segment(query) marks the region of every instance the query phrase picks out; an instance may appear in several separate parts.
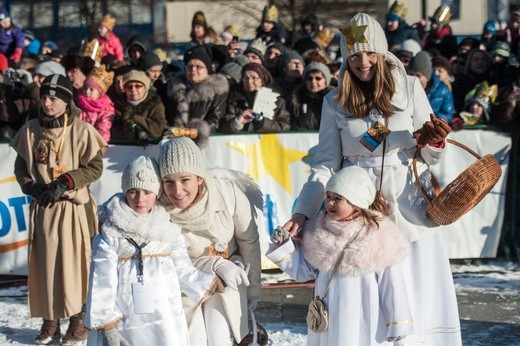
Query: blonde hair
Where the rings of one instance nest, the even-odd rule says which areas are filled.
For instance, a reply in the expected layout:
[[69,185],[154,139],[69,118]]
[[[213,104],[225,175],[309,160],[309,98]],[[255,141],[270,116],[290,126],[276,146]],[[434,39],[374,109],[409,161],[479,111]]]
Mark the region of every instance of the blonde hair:
[[343,106],[356,118],[361,118],[369,114],[372,109],[377,109],[386,119],[394,114],[394,107],[391,102],[393,96],[396,88],[395,81],[392,75],[392,69],[396,67],[388,61],[386,61],[382,55],[377,54],[376,71],[374,76],[371,81],[365,82],[359,80],[350,70],[348,64],[348,60],[345,62],[346,66],[342,80],[339,84],[339,93],[338,100],[339,104]]

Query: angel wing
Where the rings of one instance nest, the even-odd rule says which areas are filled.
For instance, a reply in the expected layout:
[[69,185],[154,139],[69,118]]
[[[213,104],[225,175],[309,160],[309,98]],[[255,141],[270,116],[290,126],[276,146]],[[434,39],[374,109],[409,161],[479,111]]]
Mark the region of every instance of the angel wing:
[[246,196],[252,205],[259,210],[263,210],[264,202],[264,197],[263,193],[257,183],[248,175],[242,172],[234,170],[223,168],[211,168],[210,171],[214,177],[219,179],[226,180],[230,181],[236,184],[239,188]]

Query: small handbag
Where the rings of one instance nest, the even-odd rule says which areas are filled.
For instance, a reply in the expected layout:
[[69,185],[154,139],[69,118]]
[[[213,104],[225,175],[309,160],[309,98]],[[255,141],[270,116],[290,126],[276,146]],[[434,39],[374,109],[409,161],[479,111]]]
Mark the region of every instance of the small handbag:
[[361,230],[360,230],[352,240],[346,244],[342,251],[338,257],[328,279],[327,284],[322,296],[315,296],[312,298],[308,308],[308,312],[306,317],[306,321],[308,326],[310,330],[316,333],[324,332],[328,329],[329,321],[329,317],[327,307],[323,301],[330,287],[331,281],[337,270],[342,259],[343,259],[345,252],[353,241],[357,238]]

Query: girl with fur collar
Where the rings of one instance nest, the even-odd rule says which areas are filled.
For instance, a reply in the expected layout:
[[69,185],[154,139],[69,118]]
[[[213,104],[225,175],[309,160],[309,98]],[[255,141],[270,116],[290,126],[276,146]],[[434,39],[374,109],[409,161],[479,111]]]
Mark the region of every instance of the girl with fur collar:
[[103,205],[99,207],[98,213],[102,226],[101,233],[94,240],[87,308],[87,314],[85,324],[88,328],[100,331],[91,333],[88,341],[89,345],[121,345],[125,344],[138,345],[189,345],[188,329],[181,299],[181,291],[199,305],[216,287],[218,282],[214,274],[202,272],[196,269],[191,262],[179,227],[171,223],[167,211],[156,203],[160,188],[159,172],[157,163],[152,157],[140,156],[130,162],[123,173],[122,182],[123,193],[116,194]]
[[[267,256],[278,266],[297,281],[315,280],[314,295],[324,298],[329,314],[329,328],[321,333],[316,333],[309,329],[308,345],[399,345],[406,336],[413,333],[414,329],[410,306],[402,272],[401,263],[408,254],[408,245],[396,226],[389,218],[378,212],[371,209],[376,193],[376,189],[370,177],[364,169],[353,165],[340,171],[329,180],[326,187],[325,210],[305,224],[302,241],[297,243],[289,237],[289,233],[281,227],[275,231]],[[332,274],[330,289],[325,293],[328,280]],[[335,264],[339,260],[337,269],[334,273]]]

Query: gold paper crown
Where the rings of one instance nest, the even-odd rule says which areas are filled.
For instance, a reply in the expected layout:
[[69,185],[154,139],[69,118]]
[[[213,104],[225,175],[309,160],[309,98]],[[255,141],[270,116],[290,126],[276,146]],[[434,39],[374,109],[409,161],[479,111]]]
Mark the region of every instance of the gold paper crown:
[[263,57],[267,49],[267,45],[261,38],[257,38],[257,39],[252,40],[249,44],[246,49],[246,51],[249,49],[254,49],[261,53]]
[[405,18],[407,14],[408,10],[408,7],[406,3],[402,2],[398,2],[398,0],[396,0],[391,6],[389,9],[389,12],[394,14],[400,17],[401,18]]
[[192,26],[196,25],[200,25],[204,27],[207,27],[207,23],[203,12],[201,11],[197,11],[194,15],[193,19],[192,20]]
[[443,26],[448,24],[450,20],[452,15],[450,7],[446,5],[441,5],[443,6],[438,7],[434,13],[434,14],[430,19],[440,22]]
[[498,92],[498,88],[497,84],[494,84],[490,86],[487,81],[485,81],[476,87],[475,96],[476,97],[480,99],[485,100],[490,104],[493,103],[496,99]]
[[87,40],[83,40],[82,42],[81,51],[81,55],[89,57],[95,61],[96,62],[96,66],[98,67],[101,61],[102,55],[104,49],[104,45],[100,45],[98,39],[94,39],[89,42]]
[[324,27],[315,34],[314,39],[323,49],[327,48],[334,37],[334,33],[328,28]]
[[239,30],[236,26],[232,25],[229,25],[223,30],[228,32],[233,36],[238,36],[239,32]]
[[112,71],[106,71],[105,66],[106,65],[102,65],[99,67],[94,69],[88,77],[90,79],[96,83],[105,94],[108,89],[113,82],[114,72]]
[[110,31],[112,31],[114,28],[116,24],[116,19],[113,15],[109,14],[106,14],[102,19],[100,25],[105,27]]
[[262,14],[262,21],[265,22],[265,21],[270,22],[278,22],[279,12],[277,8],[273,3],[272,5],[268,6],[265,7]]

